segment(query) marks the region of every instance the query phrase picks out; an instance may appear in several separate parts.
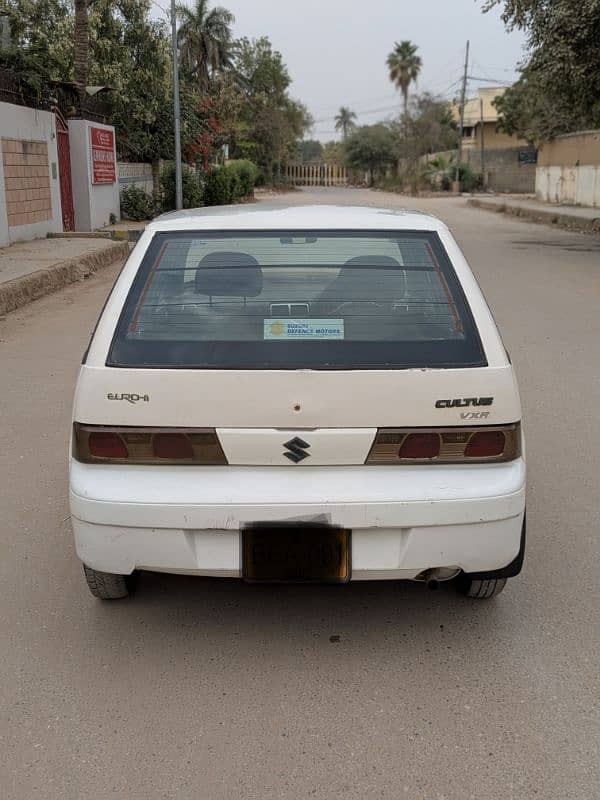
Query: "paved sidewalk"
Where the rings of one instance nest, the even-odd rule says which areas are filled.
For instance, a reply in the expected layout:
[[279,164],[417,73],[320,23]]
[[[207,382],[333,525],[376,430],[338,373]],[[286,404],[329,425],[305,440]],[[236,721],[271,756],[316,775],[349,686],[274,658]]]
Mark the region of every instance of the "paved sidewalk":
[[564,205],[544,203],[533,198],[524,198],[520,196],[507,195],[503,196],[478,196],[469,198],[467,202],[471,206],[523,218],[527,220],[580,231],[596,233],[600,232],[600,208]]
[[0,249],[0,316],[68,284],[89,276],[97,269],[101,268],[127,256],[129,249],[128,242],[116,242],[103,238],[49,238],[14,244]]
[[136,242],[139,238],[148,224],[150,224],[151,220],[139,221],[127,220],[123,220],[115,225],[109,225],[102,228],[102,232],[105,232],[116,240],[126,240],[130,242]]

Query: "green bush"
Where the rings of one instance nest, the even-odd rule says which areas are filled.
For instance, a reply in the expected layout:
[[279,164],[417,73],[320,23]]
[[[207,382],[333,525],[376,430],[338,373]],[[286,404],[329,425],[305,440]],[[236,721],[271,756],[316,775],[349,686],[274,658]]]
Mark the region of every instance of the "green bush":
[[259,171],[257,167],[252,161],[245,159],[230,161],[227,168],[238,175],[240,196],[244,198],[253,196],[253,191],[259,176]]
[[453,178],[450,177],[455,163],[453,155],[446,156],[442,154],[438,154],[427,162],[423,167],[422,172],[422,176],[431,189],[446,191],[450,189]]
[[[482,186],[482,175],[474,172],[469,163],[461,163],[458,168],[461,191],[470,192]],[[453,182],[455,180],[456,172],[456,167],[453,165],[448,168],[447,175],[449,182]]]
[[228,184],[227,185],[227,203],[234,203],[242,199],[242,194],[240,181],[238,173],[233,169],[228,166],[224,167],[226,171]]
[[154,199],[150,196],[141,188],[132,183],[122,190],[120,198],[121,214],[125,218],[136,221],[140,221],[152,218],[155,214],[156,209]]
[[[183,208],[196,208],[202,206],[204,202],[202,187],[195,171],[186,165],[182,165],[182,182]],[[175,209],[175,170],[174,165],[169,165],[163,169],[160,178],[160,182],[162,193],[162,207],[164,211],[169,211]]]
[[440,183],[440,187],[442,191],[449,191],[452,187],[452,180],[448,174],[444,174],[441,178]]
[[245,160],[231,161],[227,166],[214,167],[206,176],[204,182],[204,201],[206,205],[220,205],[238,202],[252,195],[254,186],[258,175],[258,170],[252,162]]
[[230,178],[226,167],[215,167],[205,176],[204,183],[204,201],[207,206],[222,205],[230,202]]

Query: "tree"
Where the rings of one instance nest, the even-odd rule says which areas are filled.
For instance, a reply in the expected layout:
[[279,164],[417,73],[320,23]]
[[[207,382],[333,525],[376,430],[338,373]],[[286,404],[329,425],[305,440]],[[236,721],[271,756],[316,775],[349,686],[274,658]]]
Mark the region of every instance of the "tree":
[[334,165],[338,166],[344,163],[343,144],[335,141],[328,141],[323,147],[323,161],[328,165]]
[[245,86],[249,95],[262,96],[274,103],[282,102],[291,83],[291,79],[287,67],[283,61],[282,53],[274,49],[271,42],[267,36],[263,36],[257,39],[249,39],[245,36],[235,43],[235,68],[240,78],[242,85]]
[[[120,158],[139,161],[152,161],[157,178],[158,160],[173,157],[172,107],[173,97],[169,27],[150,16],[152,0],[84,0],[75,7],[75,0],[0,0],[1,14],[9,18],[10,44],[0,48],[0,65],[17,74],[22,93],[35,99],[60,93],[74,106],[73,91],[55,84],[72,82],[77,60],[77,82],[81,98],[88,83],[108,88],[102,98],[117,132],[117,146]],[[217,160],[222,144],[228,144],[231,156],[247,157],[262,165],[267,179],[296,153],[296,144],[312,123],[306,107],[289,96],[290,77],[282,56],[265,37],[252,41],[244,39],[235,45],[231,40],[232,13],[222,8],[209,8],[208,0],[197,0],[194,9],[179,8],[181,23],[179,39],[182,55],[180,77],[182,149],[188,162],[208,168]],[[78,33],[74,48],[76,14]]]
[[567,95],[556,96],[553,92],[549,92],[544,79],[536,70],[525,67],[518,81],[506,90],[504,94],[495,99],[494,103],[499,113],[498,128],[505,132],[525,139],[535,145],[540,145],[543,141],[552,139],[556,135],[580,128],[594,127],[594,123],[587,124],[585,120],[578,122]]
[[[154,189],[159,190],[159,160],[173,158],[173,103],[170,31],[164,21],[153,20],[150,16],[151,0],[95,0],[90,8],[90,78],[95,83],[108,86],[112,90],[105,95],[110,111],[110,120],[116,126],[118,155],[125,160],[152,162]],[[223,143],[222,129],[216,118],[215,105],[225,115],[230,113],[230,105],[221,78],[224,72],[212,77],[211,95],[201,91],[194,76],[184,71],[180,82],[182,151],[186,160],[194,165],[198,160],[207,168],[215,148]]]
[[201,91],[205,92],[209,89],[212,76],[231,64],[231,27],[235,19],[233,14],[221,6],[209,10],[209,0],[196,0],[195,6],[191,8],[182,4],[178,4],[176,13],[181,22],[178,32],[178,40],[182,70],[195,79]]
[[342,138],[345,140],[348,134],[355,126],[355,121],[357,117],[355,112],[346,107],[341,106],[338,113],[335,117],[335,131],[342,131]]
[[16,75],[24,90],[34,96],[43,92],[51,81],[67,81],[71,80],[72,54],[72,28],[73,22],[69,0],[3,0],[0,13],[7,19],[9,31],[9,40],[8,45],[0,48],[0,66],[9,69]]
[[170,64],[170,37],[165,23],[150,19],[150,0],[95,0],[90,9],[90,78],[96,84],[108,86],[112,90],[105,95],[110,111],[110,119],[117,132],[116,141],[120,157],[126,160],[153,162],[155,189],[158,184],[158,160],[173,157],[172,115],[172,82]]
[[415,158],[425,154],[453,149],[457,146],[458,132],[452,113],[451,106],[446,100],[437,97],[427,92],[418,95],[414,95],[410,103],[408,112],[403,118],[400,124],[401,131],[398,137],[399,156]]
[[305,163],[313,161],[321,161],[323,156],[323,147],[320,141],[312,139],[306,139],[298,142],[297,146],[301,162]]
[[597,90],[600,83],[600,1],[591,0],[485,0],[484,12],[499,4],[504,6],[502,17],[508,28],[520,28],[527,33],[528,57],[522,66],[521,78],[496,103],[501,115],[500,124],[507,132],[516,134],[538,144],[561,133],[600,126],[600,95]]
[[85,94],[88,78],[89,38],[88,0],[75,0],[74,37],[74,81],[81,97]]
[[404,40],[399,43],[395,43],[393,51],[388,55],[387,64],[389,71],[390,79],[401,92],[403,97],[404,107],[404,112],[406,115],[408,108],[408,96],[411,83],[416,82],[422,66],[422,60],[417,54],[418,47],[408,40]]
[[275,168],[280,173],[282,164],[293,157],[296,143],[313,122],[305,106],[289,97],[288,90],[291,80],[280,51],[274,50],[268,36],[252,40],[243,38],[236,42],[234,68],[244,92],[245,100],[239,119],[239,133],[233,147],[235,157],[252,159],[263,168],[267,182],[272,182]]
[[350,134],[344,144],[344,153],[346,164],[352,168],[367,171],[369,175],[369,186],[374,184],[376,173],[394,162],[394,137],[389,127],[383,124],[360,127]]

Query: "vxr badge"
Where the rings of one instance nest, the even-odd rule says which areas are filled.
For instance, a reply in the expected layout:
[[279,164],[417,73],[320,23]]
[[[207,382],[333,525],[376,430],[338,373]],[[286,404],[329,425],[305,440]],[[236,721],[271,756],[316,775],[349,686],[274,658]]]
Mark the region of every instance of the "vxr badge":
[[310,444],[298,437],[295,437],[284,444],[285,449],[283,455],[291,461],[297,464],[311,455],[305,451],[310,448]]

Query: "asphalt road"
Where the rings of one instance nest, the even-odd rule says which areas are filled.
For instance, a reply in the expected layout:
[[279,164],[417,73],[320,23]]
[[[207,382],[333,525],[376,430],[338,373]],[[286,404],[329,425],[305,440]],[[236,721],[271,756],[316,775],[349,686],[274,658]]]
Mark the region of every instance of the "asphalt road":
[[[445,589],[432,594],[419,585],[390,583],[351,584],[345,587],[255,587],[234,582],[144,574],[134,599],[106,605],[89,597],[73,547],[68,521],[66,451],[73,387],[82,351],[116,272],[115,268],[7,316],[0,324],[1,659],[0,796],[5,799],[102,799],[346,798],[594,800],[600,796],[599,652],[600,472],[600,238],[557,231],[466,207],[462,200],[433,200],[410,203],[440,215],[452,226],[486,292],[518,371],[525,409],[530,475],[528,503],[529,541],[525,570],[495,602],[472,603]],[[292,202],[333,201],[401,206],[398,196],[349,189],[304,191],[291,197]]]

